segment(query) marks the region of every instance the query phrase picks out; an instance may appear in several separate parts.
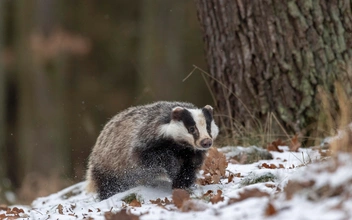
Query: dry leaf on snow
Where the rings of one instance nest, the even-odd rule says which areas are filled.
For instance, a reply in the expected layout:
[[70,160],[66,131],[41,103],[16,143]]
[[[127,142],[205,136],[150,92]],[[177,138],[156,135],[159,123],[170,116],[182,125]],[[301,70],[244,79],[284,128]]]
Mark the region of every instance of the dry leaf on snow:
[[177,208],[181,209],[183,205],[184,202],[190,199],[190,195],[186,190],[182,189],[174,189],[172,193],[172,196],[173,202]]
[[107,212],[104,213],[104,216],[106,220],[139,220],[139,216],[130,213],[128,214],[126,210],[127,209],[122,209],[121,211],[117,213]]
[[63,208],[62,204],[59,204],[57,207],[57,211],[58,209],[59,214],[63,215]]
[[198,179],[198,183],[201,185],[214,184],[219,183],[221,178],[225,177],[226,169],[228,165],[228,163],[226,159],[226,157],[223,153],[218,151],[215,147],[211,147],[208,152],[207,156],[201,169],[202,170],[204,171],[203,175],[204,179]]
[[260,189],[254,188],[252,189],[245,189],[245,191],[244,192],[240,192],[238,198],[230,198],[229,203],[227,204],[231,204],[242,201],[249,198],[258,197],[268,197],[269,195],[268,193],[258,190]]
[[177,208],[183,212],[196,211],[204,211],[206,208],[207,210],[207,205],[197,200],[192,200],[190,199],[190,195],[186,190],[180,189],[174,189],[172,194],[172,198],[174,203]]
[[301,182],[289,180],[287,184],[284,189],[285,195],[286,195],[286,199],[288,200],[292,199],[293,195],[297,193],[297,192],[303,190],[301,189],[306,189],[312,187],[315,183],[315,181],[313,180],[301,181]]
[[277,166],[273,164],[270,164],[270,165],[266,163],[263,163],[260,168],[275,169],[277,168]]
[[1,205],[0,211],[1,210],[6,211],[6,213],[0,215],[0,219],[11,219],[24,218],[28,218],[29,216],[25,214],[23,209],[22,208],[14,207],[12,209],[9,207],[5,205]]
[[268,202],[268,204],[265,211],[265,215],[267,216],[271,216],[276,214],[277,212],[276,208],[275,208],[271,202]]
[[234,174],[230,174],[228,178],[228,182],[226,183],[229,183],[233,181],[233,178],[236,176]]
[[264,163],[262,164],[260,164],[262,165],[258,167],[260,168],[273,169],[277,169],[284,168],[284,165],[283,164],[279,164],[278,166],[274,164],[270,164]]
[[153,204],[157,204],[156,205],[164,207],[166,205],[173,204],[172,201],[170,201],[166,196],[164,200],[163,200],[159,198],[155,200],[151,200],[149,201]]
[[299,142],[297,133],[290,141],[290,143],[289,147],[290,151],[294,152],[298,152],[299,147],[300,149],[301,143],[302,142]]
[[129,206],[136,207],[141,207],[141,203],[137,200],[132,200],[129,204]]
[[213,204],[215,204],[221,201],[224,201],[224,197],[222,196],[222,192],[221,190],[217,190],[217,194],[210,198],[210,202]]
[[209,207],[201,201],[199,200],[187,200],[185,201],[184,201],[182,206],[181,209],[182,212],[197,211],[203,211],[207,209]]
[[267,147],[266,147],[268,151],[272,151],[283,152],[283,150],[279,149],[279,146],[286,146],[287,144],[280,139],[275,140],[277,141],[273,141],[273,142],[268,144]]

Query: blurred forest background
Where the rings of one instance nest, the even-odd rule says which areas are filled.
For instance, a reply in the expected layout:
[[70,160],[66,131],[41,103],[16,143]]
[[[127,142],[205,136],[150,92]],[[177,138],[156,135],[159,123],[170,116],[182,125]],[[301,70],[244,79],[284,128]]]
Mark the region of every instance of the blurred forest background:
[[17,193],[17,202],[28,203],[37,196],[46,195],[74,182],[83,180],[88,156],[101,129],[108,119],[119,111],[132,105],[141,104],[157,100],[180,100],[192,102],[200,106],[211,103],[210,95],[202,77],[197,74],[182,82],[195,65],[205,67],[202,38],[194,2],[185,0],[173,1],[163,4],[163,0],[145,1],[116,1],[26,0],[20,1],[0,0],[0,195],[0,203],[15,202],[12,194],[3,195],[9,190]]
[[[351,121],[352,71],[352,0],[237,1],[223,0],[168,1],[158,0],[113,1],[103,2],[92,1],[46,0],[0,0],[0,204],[5,202],[28,203],[38,196],[46,195],[75,182],[83,180],[88,156],[100,131],[109,118],[119,111],[132,105],[143,104],[157,100],[180,100],[192,102],[197,105],[213,104],[216,109],[216,118],[224,138],[221,143],[264,146],[277,138],[299,137],[306,146],[318,145],[322,138],[336,134],[336,129],[345,127]],[[189,75],[196,69],[203,74]]]

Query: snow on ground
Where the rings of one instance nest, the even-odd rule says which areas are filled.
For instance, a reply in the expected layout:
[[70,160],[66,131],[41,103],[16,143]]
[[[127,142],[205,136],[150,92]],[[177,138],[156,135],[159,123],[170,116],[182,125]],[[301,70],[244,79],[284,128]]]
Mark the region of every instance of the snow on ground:
[[[131,220],[134,214],[143,220],[168,219],[200,219],[204,220],[211,219],[325,219],[352,219],[352,158],[350,154],[340,154],[339,157],[322,160],[318,150],[308,149],[301,149],[297,152],[290,152],[288,147],[280,147],[284,152],[272,152],[273,160],[262,160],[249,164],[228,164],[226,175],[233,175],[233,179],[224,177],[219,184],[201,186],[197,185],[191,189],[190,199],[182,203],[180,209],[176,207],[176,199],[172,203],[172,190],[166,187],[162,189],[158,188],[151,188],[140,186],[118,194],[104,201],[99,201],[94,194],[87,194],[84,190],[85,182],[78,183],[59,192],[46,197],[36,199],[30,207],[11,206],[7,216],[11,216],[11,209],[14,215],[30,219],[105,219],[105,217],[112,219],[119,219],[116,213],[126,210]],[[228,162],[239,148],[231,147],[225,147],[220,149],[227,157]],[[123,199],[132,193],[136,194],[137,200],[141,203],[133,204],[126,204]],[[0,218],[6,216],[6,211],[0,209]],[[14,207],[23,209],[24,213],[17,213]],[[160,198],[163,202],[154,202]]]

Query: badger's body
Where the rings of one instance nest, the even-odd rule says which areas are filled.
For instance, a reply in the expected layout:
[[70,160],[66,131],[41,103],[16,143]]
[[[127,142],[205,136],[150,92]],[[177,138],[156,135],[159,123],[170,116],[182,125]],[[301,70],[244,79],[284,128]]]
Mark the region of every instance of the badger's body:
[[218,133],[218,128],[214,123],[212,110],[212,106],[206,106],[201,109],[196,108],[193,104],[180,102],[157,102],[148,105],[129,108],[113,117],[105,126],[99,136],[90,156],[89,161],[87,175],[88,184],[87,191],[97,191],[100,199],[105,199],[117,193],[139,185],[151,185],[156,181],[162,180],[171,182],[173,188],[186,188],[191,186],[194,182],[196,178],[196,173],[202,164],[205,156],[206,151],[212,144]]

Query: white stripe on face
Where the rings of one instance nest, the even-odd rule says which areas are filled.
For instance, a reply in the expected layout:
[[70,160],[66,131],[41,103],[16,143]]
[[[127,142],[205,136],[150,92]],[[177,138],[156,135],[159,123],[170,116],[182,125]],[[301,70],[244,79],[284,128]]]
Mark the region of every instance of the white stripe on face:
[[[198,149],[204,150],[208,149],[202,146],[201,142],[207,139],[214,140],[218,133],[218,128],[212,119],[210,126],[211,132],[211,136],[208,132],[207,127],[207,123],[206,118],[204,114],[203,109],[183,109],[188,112],[186,115],[176,115],[175,120],[171,119],[170,123],[159,126],[159,134],[164,137],[170,137],[176,141],[181,142],[185,142],[189,144]],[[197,134],[192,134],[188,132],[188,127],[193,125],[194,122],[197,129]]]
[[198,140],[195,140],[197,146],[200,147],[201,147],[200,141],[207,138],[212,139],[208,133],[207,129],[206,128],[207,125],[206,122],[204,115],[201,109],[187,109],[192,115],[199,133],[199,137]]
[[219,128],[218,127],[215,123],[214,120],[212,120],[211,125],[211,133],[213,140],[215,140],[219,132]]
[[159,131],[160,135],[164,136],[165,137],[170,137],[177,141],[185,141],[193,146],[194,145],[193,136],[190,134],[188,132],[182,121],[177,121],[171,120],[169,124],[166,124],[161,126]]

